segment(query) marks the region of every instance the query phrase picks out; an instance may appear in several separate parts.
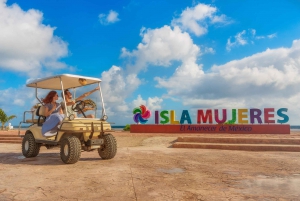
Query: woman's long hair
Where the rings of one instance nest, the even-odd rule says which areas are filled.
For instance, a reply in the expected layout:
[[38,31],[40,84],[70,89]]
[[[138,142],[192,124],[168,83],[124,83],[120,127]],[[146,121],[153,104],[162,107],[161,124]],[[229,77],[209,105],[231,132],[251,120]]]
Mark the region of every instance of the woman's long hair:
[[52,102],[53,98],[57,93],[56,91],[50,91],[44,99],[41,100],[45,103],[45,104],[50,103]]

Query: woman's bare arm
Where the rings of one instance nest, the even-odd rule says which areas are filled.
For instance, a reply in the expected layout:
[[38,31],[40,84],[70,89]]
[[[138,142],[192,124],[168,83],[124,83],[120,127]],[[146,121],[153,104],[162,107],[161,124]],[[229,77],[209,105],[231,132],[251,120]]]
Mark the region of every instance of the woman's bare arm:
[[100,89],[101,88],[97,87],[96,88],[90,91],[85,93],[77,98],[76,101],[81,100],[86,97],[93,93],[94,92]]

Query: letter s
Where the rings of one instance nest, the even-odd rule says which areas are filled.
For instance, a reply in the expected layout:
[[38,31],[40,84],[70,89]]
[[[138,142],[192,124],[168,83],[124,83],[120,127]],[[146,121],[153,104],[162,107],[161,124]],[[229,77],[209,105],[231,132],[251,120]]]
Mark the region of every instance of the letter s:
[[277,114],[278,116],[283,118],[283,120],[278,119],[277,122],[277,123],[281,123],[281,124],[285,123],[289,121],[289,117],[285,114],[281,113],[283,112],[287,112],[289,110],[286,108],[280,108],[277,112]]
[[161,124],[165,124],[169,123],[169,117],[167,116],[169,112],[167,110],[163,110],[160,114],[160,115],[163,120],[160,121]]

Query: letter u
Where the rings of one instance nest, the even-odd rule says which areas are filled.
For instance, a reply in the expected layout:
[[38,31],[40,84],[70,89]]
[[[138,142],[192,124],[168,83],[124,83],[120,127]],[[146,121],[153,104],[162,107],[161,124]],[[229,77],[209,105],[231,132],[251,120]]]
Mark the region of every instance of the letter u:
[[219,118],[219,114],[218,109],[215,109],[214,112],[215,116],[215,120],[218,124],[222,124],[222,123],[226,122],[227,118],[227,113],[226,109],[222,109],[222,117],[223,117],[221,121]]

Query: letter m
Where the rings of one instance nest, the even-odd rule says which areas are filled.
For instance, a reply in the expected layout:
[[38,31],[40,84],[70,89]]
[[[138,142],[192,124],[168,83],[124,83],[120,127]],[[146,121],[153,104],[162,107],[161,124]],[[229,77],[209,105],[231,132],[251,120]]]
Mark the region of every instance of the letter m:
[[206,111],[205,115],[203,110],[198,110],[197,121],[198,124],[205,123],[206,123],[208,119],[209,123],[212,123],[212,111],[213,110],[210,109],[206,110]]

